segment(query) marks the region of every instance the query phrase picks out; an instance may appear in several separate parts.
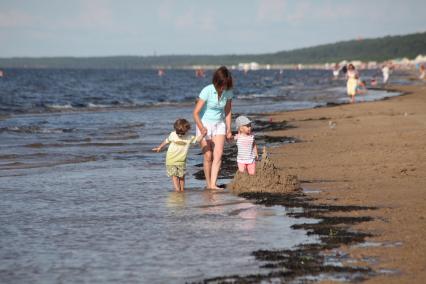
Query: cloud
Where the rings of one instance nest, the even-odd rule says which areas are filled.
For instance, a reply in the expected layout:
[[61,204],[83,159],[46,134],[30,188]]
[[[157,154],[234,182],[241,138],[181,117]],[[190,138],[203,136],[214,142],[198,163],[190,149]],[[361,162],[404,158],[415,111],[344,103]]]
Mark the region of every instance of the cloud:
[[297,1],[273,0],[260,0],[257,9],[256,19],[258,23],[269,23],[274,24],[279,23],[296,24],[321,21],[329,21],[336,20],[347,17],[359,15],[365,7],[360,7],[359,3],[333,2],[327,1],[317,2],[301,0]]
[[113,21],[112,20],[112,10],[109,6],[107,2],[98,0],[91,0],[89,1],[84,1],[81,14],[80,14],[78,19],[81,23],[89,25],[102,26],[112,26]]
[[195,17],[194,10],[191,8],[187,10],[182,14],[179,14],[175,19],[174,21],[177,28],[180,29],[191,29],[195,27]]
[[259,22],[279,22],[284,20],[285,16],[286,8],[287,4],[285,0],[260,0],[257,10],[256,20]]
[[296,24],[306,20],[313,17],[317,14],[317,7],[314,8],[312,3],[307,1],[302,1],[302,0],[291,2],[283,0],[260,0],[257,11],[256,19],[258,23],[268,23],[272,24],[281,23]]
[[34,25],[37,21],[35,17],[30,15],[27,13],[20,11],[12,10],[10,11],[0,11],[0,28],[17,28],[26,27]]
[[217,16],[215,16],[213,11],[205,11],[202,13],[197,12],[197,10],[193,7],[186,9],[180,13],[175,10],[174,15],[176,16],[172,17],[168,9],[170,9],[170,5],[169,8],[162,8],[160,12],[159,12],[163,19],[167,21],[178,30],[194,32],[194,31],[207,32],[213,32],[217,30],[216,26]]
[[107,28],[109,29],[114,27],[114,25],[112,9],[107,1],[95,0],[88,1],[81,1],[79,6],[75,9],[77,13],[66,18],[58,25],[71,29],[88,29]]
[[294,7],[293,11],[287,15],[286,16],[286,21],[293,24],[296,24],[301,22],[312,16],[312,14],[318,13],[317,12],[317,10],[313,8],[311,4],[307,2],[298,1]]
[[158,3],[157,14],[160,20],[164,21],[165,20],[169,20],[173,14],[174,7],[173,7],[175,2],[174,1],[166,0]]

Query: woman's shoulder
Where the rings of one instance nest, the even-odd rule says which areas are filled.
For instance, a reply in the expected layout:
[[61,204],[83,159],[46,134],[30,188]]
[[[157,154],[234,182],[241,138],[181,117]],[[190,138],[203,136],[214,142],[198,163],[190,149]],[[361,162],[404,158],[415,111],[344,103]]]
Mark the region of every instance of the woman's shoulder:
[[205,100],[206,99],[215,91],[214,85],[212,84],[205,86],[201,91],[199,97]]
[[203,88],[201,92],[211,92],[215,91],[214,85],[212,84],[208,84],[210,85],[207,85]]

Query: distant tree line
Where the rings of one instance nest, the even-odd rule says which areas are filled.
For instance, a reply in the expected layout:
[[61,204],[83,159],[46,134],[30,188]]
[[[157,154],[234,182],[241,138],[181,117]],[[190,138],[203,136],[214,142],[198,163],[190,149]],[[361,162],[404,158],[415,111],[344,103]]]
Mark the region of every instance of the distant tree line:
[[166,67],[179,67],[195,65],[235,65],[242,62],[256,62],[260,64],[314,64],[330,62],[339,62],[343,60],[381,61],[405,57],[412,59],[421,54],[426,54],[426,32],[399,36],[390,36],[379,38],[347,41],[294,50],[263,54],[229,55],[177,55],[155,56],[120,56],[98,57],[38,57],[0,58],[0,68],[67,68],[84,69],[88,68],[107,69],[113,68],[120,69],[136,69]]

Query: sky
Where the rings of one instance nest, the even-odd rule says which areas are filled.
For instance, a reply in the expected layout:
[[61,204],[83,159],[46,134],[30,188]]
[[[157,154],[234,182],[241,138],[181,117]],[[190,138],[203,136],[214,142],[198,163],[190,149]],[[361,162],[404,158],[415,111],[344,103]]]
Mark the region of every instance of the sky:
[[426,32],[426,0],[310,0],[155,0],[0,0],[0,57],[104,56],[127,55],[147,56],[151,55],[202,54],[258,54],[288,50],[347,40]]

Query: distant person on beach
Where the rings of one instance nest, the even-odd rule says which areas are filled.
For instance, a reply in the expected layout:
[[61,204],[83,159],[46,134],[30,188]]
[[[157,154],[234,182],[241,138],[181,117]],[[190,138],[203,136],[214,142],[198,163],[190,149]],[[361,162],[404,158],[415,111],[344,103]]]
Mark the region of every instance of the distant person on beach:
[[362,95],[362,99],[364,100],[364,96],[366,95],[368,91],[367,88],[367,84],[365,80],[363,80],[357,76],[357,81],[358,79],[356,90],[356,95]]
[[172,178],[173,185],[176,191],[184,191],[186,168],[186,162],[187,156],[190,146],[200,142],[204,135],[199,135],[198,137],[190,136],[187,134],[190,128],[189,122],[185,119],[179,119],[175,121],[174,126],[175,131],[171,132],[169,136],[157,147],[151,149],[156,152],[160,152],[165,145],[170,144],[166,155],[166,168],[168,176]]
[[348,96],[351,96],[351,102],[352,104],[355,100],[356,90],[357,92],[358,81],[359,75],[355,68],[356,67],[352,64],[349,64],[347,68],[346,76],[347,80],[347,92]]
[[347,71],[348,70],[347,65],[344,65],[341,69],[340,71],[345,75],[346,75]]
[[238,151],[237,158],[237,162],[239,171],[243,173],[247,171],[249,175],[254,175],[255,173],[256,162],[255,162],[258,157],[258,151],[257,146],[255,142],[255,137],[252,132],[251,121],[245,116],[239,116],[236,120],[236,127],[239,133],[233,138],[236,142],[237,147]]
[[426,77],[426,68],[425,64],[421,64],[419,68],[419,72],[420,72],[419,78],[420,80],[424,80]]
[[336,80],[338,79],[340,71],[339,66],[338,64],[335,64],[333,71],[333,79]]
[[382,68],[383,82],[383,84],[387,84],[388,80],[389,80],[390,72],[390,68],[388,64],[386,62]]
[[193,112],[193,116],[197,127],[197,135],[201,133],[204,137],[200,143],[203,154],[203,166],[206,182],[207,189],[221,189],[216,185],[221,163],[225,139],[232,139],[231,122],[232,102],[233,94],[232,90],[233,86],[233,80],[230,72],[226,67],[222,66],[215,71],[213,75],[212,84],[204,87],[200,93]]

